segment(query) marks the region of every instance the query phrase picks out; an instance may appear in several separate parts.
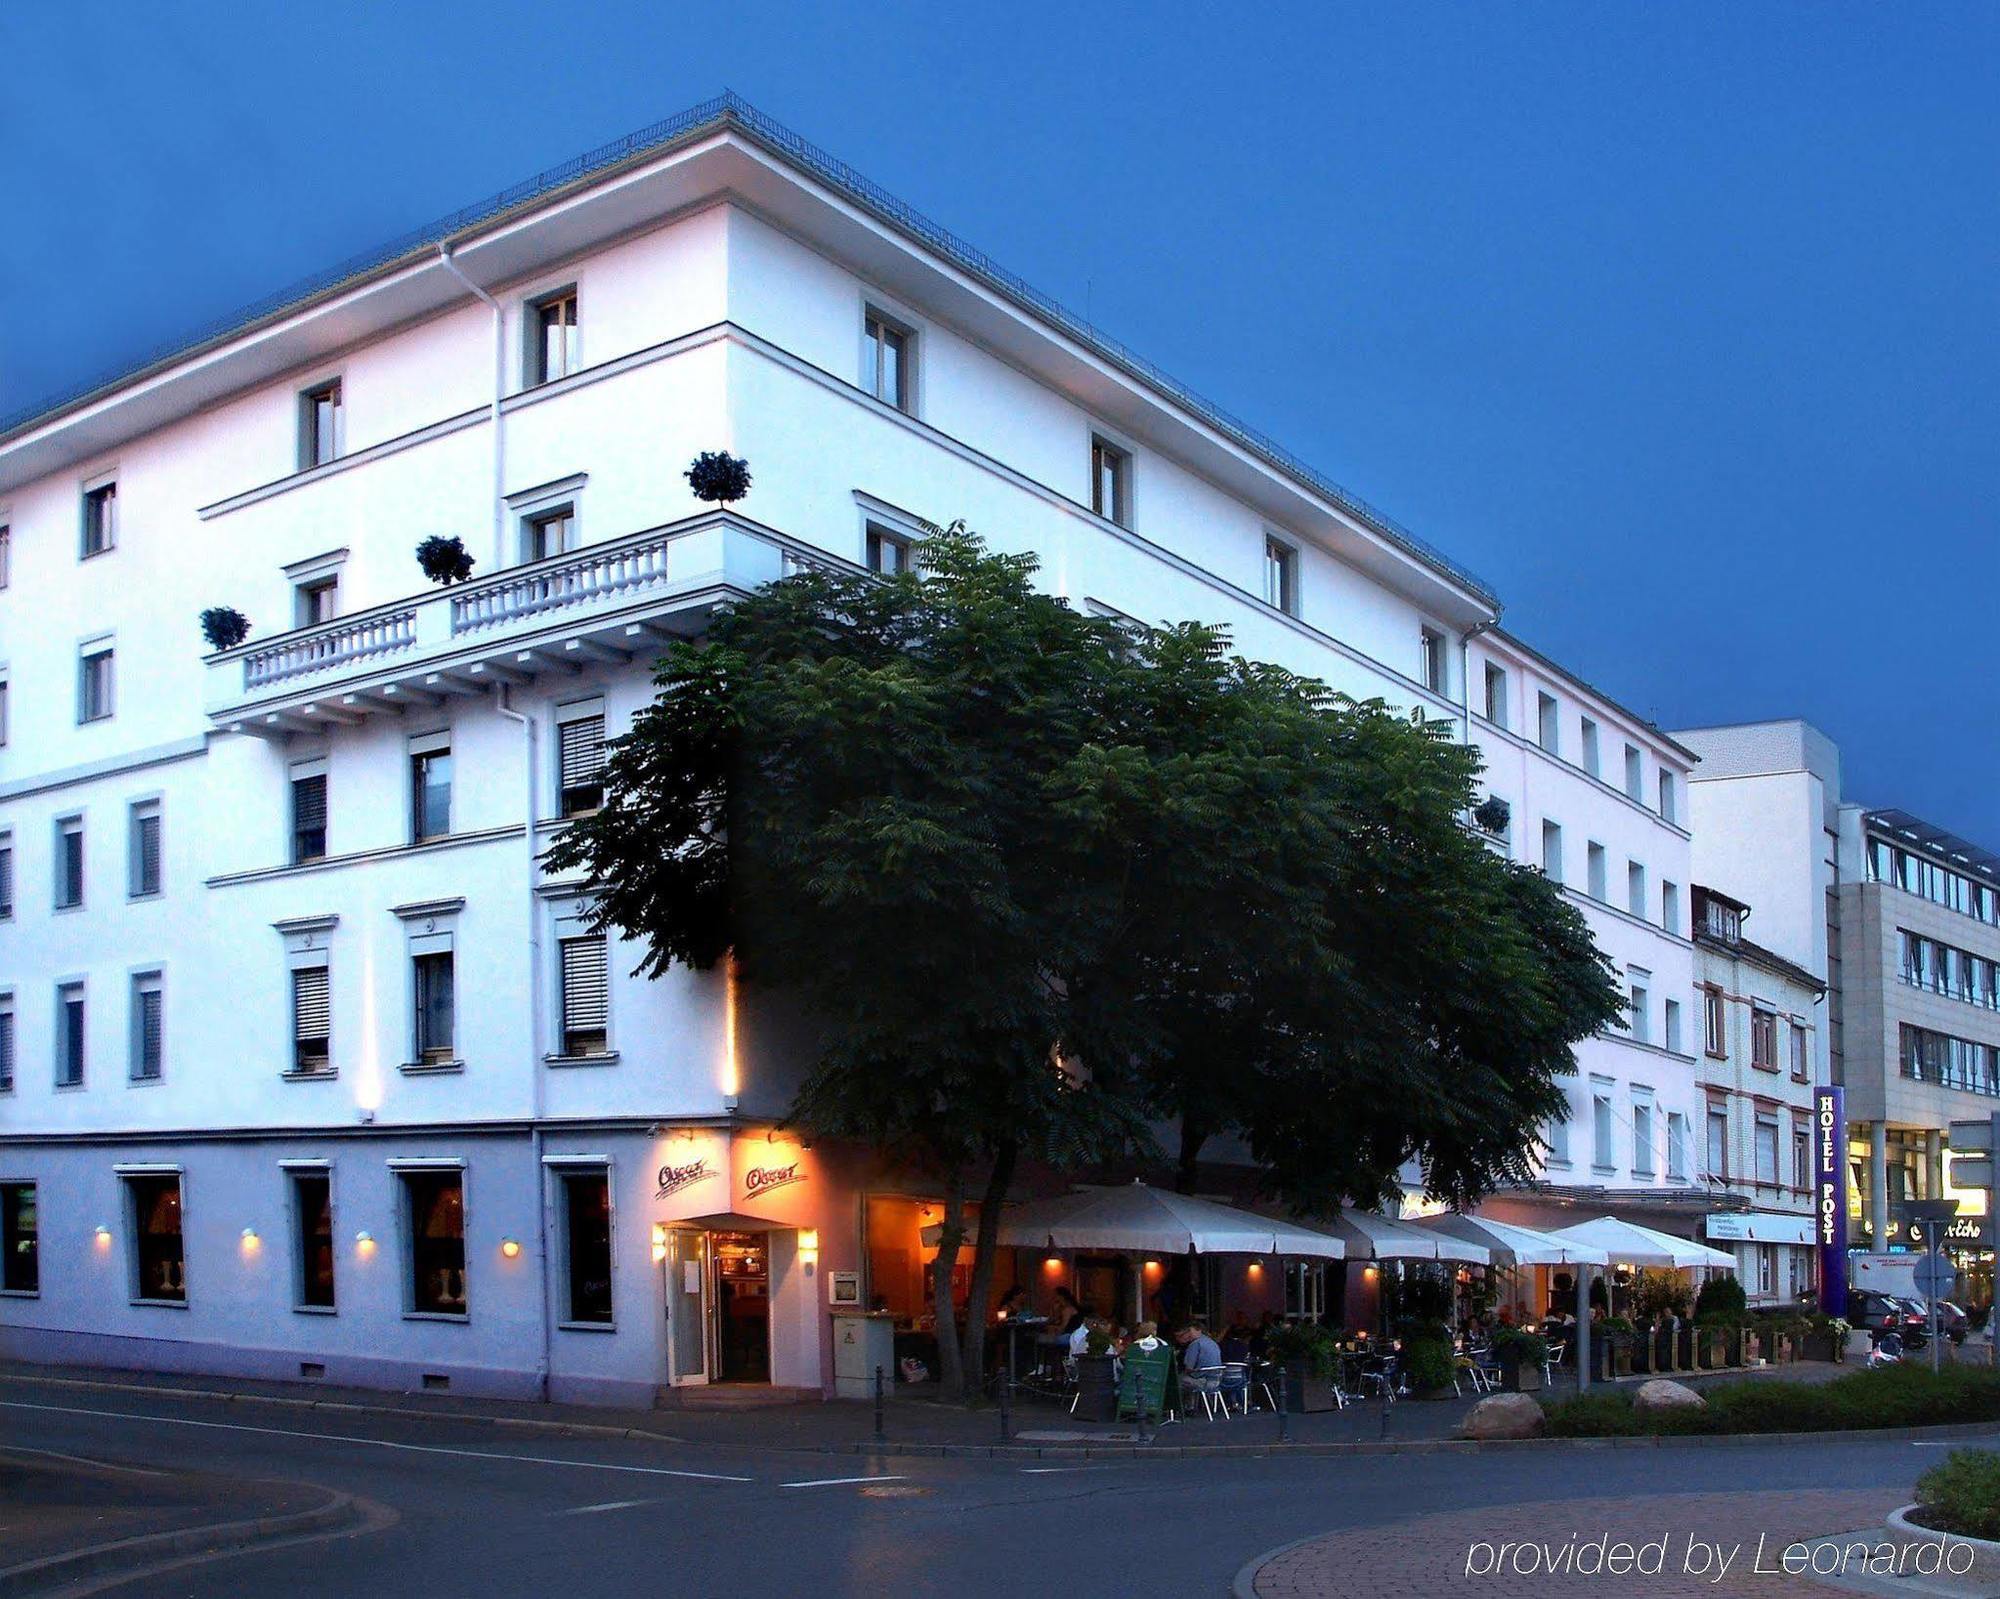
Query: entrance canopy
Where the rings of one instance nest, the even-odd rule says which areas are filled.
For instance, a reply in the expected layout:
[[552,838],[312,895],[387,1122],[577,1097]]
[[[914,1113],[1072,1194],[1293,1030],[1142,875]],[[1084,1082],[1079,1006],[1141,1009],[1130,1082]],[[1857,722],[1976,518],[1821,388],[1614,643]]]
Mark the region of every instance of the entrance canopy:
[[996,1242],[1007,1247],[1121,1251],[1163,1255],[1190,1253],[1302,1256],[1341,1259],[1347,1252],[1339,1238],[1218,1202],[1165,1191],[1136,1182],[1128,1186],[1081,1190],[1058,1198],[1024,1203],[1003,1217]]
[[1349,1257],[1380,1260],[1403,1259],[1489,1264],[1492,1257],[1484,1242],[1454,1236],[1359,1210],[1345,1209],[1324,1225],[1346,1244]]
[[1602,1250],[1609,1261],[1649,1267],[1706,1267],[1735,1269],[1737,1262],[1734,1255],[1610,1216],[1555,1230],[1550,1236]]
[[1604,1250],[1571,1239],[1491,1219],[1444,1213],[1415,1221],[1411,1226],[1459,1241],[1481,1245],[1488,1250],[1492,1264],[1504,1266],[1571,1265],[1607,1265],[1610,1258]]

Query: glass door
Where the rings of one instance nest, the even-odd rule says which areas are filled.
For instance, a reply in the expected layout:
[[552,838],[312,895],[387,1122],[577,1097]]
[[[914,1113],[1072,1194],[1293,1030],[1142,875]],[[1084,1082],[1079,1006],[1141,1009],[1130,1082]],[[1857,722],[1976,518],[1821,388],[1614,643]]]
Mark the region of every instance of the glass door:
[[692,1228],[672,1227],[666,1228],[666,1255],[663,1263],[669,1382],[673,1385],[699,1384],[708,1381],[708,1268],[707,1233]]

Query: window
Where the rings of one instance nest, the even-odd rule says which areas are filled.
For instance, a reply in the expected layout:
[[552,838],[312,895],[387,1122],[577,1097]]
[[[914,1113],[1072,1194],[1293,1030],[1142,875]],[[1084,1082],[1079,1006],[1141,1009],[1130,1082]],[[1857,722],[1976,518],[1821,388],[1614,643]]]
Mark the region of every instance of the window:
[[330,966],[324,964],[294,968],[291,973],[293,1046],[291,1071],[296,1074],[324,1073],[331,1070],[330,1037],[331,1025]]
[[1710,985],[1703,988],[1704,1040],[1705,1053],[1712,1058],[1726,1058],[1727,1051],[1724,1000],[1721,988]]
[[608,1048],[608,991],[607,940],[602,934],[561,939],[559,946],[561,994],[562,1054],[568,1058],[605,1054]]
[[87,1032],[86,989],[82,980],[58,984],[56,1026],[56,1087],[69,1088],[82,1086],[85,1076]]
[[1679,886],[1670,880],[1661,880],[1661,926],[1665,931],[1678,935],[1681,930],[1681,919]]
[[319,576],[297,583],[294,588],[295,627],[308,627],[335,619],[339,613],[339,579],[338,572]]
[[135,974],[131,980],[130,1005],[130,1080],[137,1082],[158,1082],[163,1074],[164,1036],[164,990],[162,973],[156,970]]
[[1770,1295],[1774,1290],[1776,1245],[1758,1245],[1755,1250],[1757,1279],[1757,1292],[1761,1295]]
[[1546,1137],[1549,1148],[1549,1161],[1553,1164],[1568,1165],[1571,1161],[1568,1105],[1566,1105],[1563,1113],[1549,1122]]
[[1791,1138],[1792,1168],[1792,1187],[1807,1192],[1812,1186],[1811,1137],[1809,1127],[1794,1118]]
[[603,804],[603,775],[605,764],[605,721],[602,709],[578,711],[558,710],[558,764],[559,814],[566,819],[597,811]]
[[1794,1082],[1805,1083],[1809,1080],[1810,1072],[1807,1029],[1802,1025],[1794,1021],[1789,1027],[1790,1041],[1790,1076]]
[[9,709],[10,681],[5,671],[0,669],[0,747],[4,747],[9,742]]
[[912,540],[871,523],[867,528],[865,538],[865,564],[869,570],[885,575],[900,575],[913,569],[913,545]]
[[1420,630],[1421,669],[1423,685],[1434,693],[1442,695],[1447,692],[1446,642],[1443,634],[1426,626]]
[[0,832],[0,921],[11,920],[14,914],[14,852],[11,832]]
[[11,527],[4,523],[0,523],[0,590],[9,587],[11,567]]
[[344,413],[341,382],[336,379],[307,390],[300,395],[299,416],[299,467],[304,470],[334,461],[344,454]]
[[1625,793],[1635,801],[1641,799],[1642,787],[1642,758],[1640,749],[1627,743],[1624,750],[1625,773]]
[[1561,825],[1545,819],[1542,825],[1542,868],[1546,877],[1551,881],[1559,884],[1563,882],[1563,839]]
[[128,895],[132,898],[155,896],[162,892],[162,814],[160,801],[136,801],[128,809]]
[[1297,580],[1298,552],[1294,547],[1271,535],[1265,535],[1265,599],[1268,604],[1290,615],[1298,615],[1298,597]]
[[567,503],[538,511],[523,518],[523,561],[537,561],[568,552],[575,548],[575,517],[573,504]]
[[37,1191],[34,1183],[9,1183],[0,1186],[0,1289],[13,1293],[39,1293],[38,1245],[39,1241]]
[[54,872],[54,905],[57,910],[79,908],[84,902],[85,881],[84,864],[84,823],[80,815],[59,819],[56,825]]
[[1587,841],[1587,890],[1591,897],[1604,902],[1608,894],[1607,871],[1607,855],[1603,846],[1595,841]]
[[1658,807],[1661,818],[1670,823],[1677,823],[1677,804],[1675,778],[1671,771],[1661,767],[1658,773]]
[[410,1308],[414,1313],[429,1315],[465,1315],[468,1307],[465,1258],[463,1176],[457,1170],[412,1170],[402,1172],[409,1242]]
[[1776,1114],[1759,1111],[1755,1121],[1755,1179],[1758,1184],[1779,1185],[1779,1134]]
[[1559,753],[1559,733],[1560,721],[1559,704],[1554,697],[1545,692],[1538,692],[1537,701],[1538,716],[1537,723],[1537,738],[1540,748],[1553,755]]
[[1507,674],[1503,669],[1489,662],[1484,666],[1484,712],[1486,719],[1499,728],[1508,727],[1507,710]]
[[81,724],[107,719],[113,715],[115,686],[113,645],[100,641],[82,646],[78,662],[77,721]]
[[1581,755],[1584,769],[1591,777],[1601,777],[1598,724],[1588,716],[1581,719]]
[[1687,1181],[1688,1127],[1687,1118],[1679,1112],[1668,1112],[1668,1131],[1667,1156],[1669,1179],[1673,1181]]
[[1609,1170],[1615,1167],[1615,1153],[1613,1145],[1613,1122],[1611,1101],[1608,1094],[1598,1093],[1593,1096],[1593,1164],[1600,1169]]
[[1682,1032],[1682,1007],[1679,1001],[1670,998],[1664,1001],[1664,1046],[1669,1052],[1680,1053],[1683,1047]]
[[604,1326],[612,1323],[611,1236],[610,1188],[606,1171],[566,1171],[560,1175],[568,1273],[568,1322]]
[[181,1181],[179,1175],[127,1175],[126,1179],[134,1236],[134,1296],[137,1300],[176,1304],[186,1304]]
[[413,1060],[420,1064],[441,1064],[454,1060],[455,984],[454,956],[450,950],[416,954],[413,958],[413,986],[415,1019]]
[[1728,1173],[1728,1118],[1726,1106],[1712,1101],[1707,1109],[1707,1175],[1714,1180],[1726,1180]]
[[1130,454],[1100,437],[1093,436],[1091,444],[1091,508],[1097,514],[1122,526],[1130,525]]
[[295,1303],[301,1307],[330,1310],[335,1307],[335,1268],[330,1175],[329,1171],[296,1169],[291,1174],[297,1274]]
[[876,398],[907,412],[913,408],[913,335],[909,330],[870,308],[864,315],[864,360],[863,387]]
[[1650,1042],[1650,992],[1645,979],[1650,975],[1634,971],[1629,984],[1628,1013],[1628,1024],[1633,1038],[1640,1042]]
[[1633,1175],[1640,1177],[1654,1176],[1655,1168],[1653,1154],[1653,1126],[1654,1112],[1652,1104],[1641,1102],[1633,1106]]
[[580,365],[578,298],[576,289],[571,287],[531,302],[527,319],[530,334],[529,369],[529,386],[555,381],[577,370]]
[[0,992],[0,1093],[12,1093],[15,1083],[15,1011],[13,994]]
[[81,540],[81,558],[87,558],[108,552],[116,547],[118,519],[117,512],[117,486],[114,480],[88,489],[84,492]]
[[323,859],[327,853],[327,777],[324,761],[296,765],[291,770],[291,860],[293,864],[302,864]]
[[1628,862],[1628,909],[1632,915],[1644,919],[1647,913],[1646,875],[1644,866],[1636,862]]
[[1773,1072],[1778,1070],[1776,1042],[1776,1018],[1774,1013],[1759,1006],[1753,1006],[1751,1026],[1751,1064],[1756,1069]]
[[448,835],[451,829],[452,766],[448,736],[435,735],[411,743],[411,762],[412,842],[419,842]]

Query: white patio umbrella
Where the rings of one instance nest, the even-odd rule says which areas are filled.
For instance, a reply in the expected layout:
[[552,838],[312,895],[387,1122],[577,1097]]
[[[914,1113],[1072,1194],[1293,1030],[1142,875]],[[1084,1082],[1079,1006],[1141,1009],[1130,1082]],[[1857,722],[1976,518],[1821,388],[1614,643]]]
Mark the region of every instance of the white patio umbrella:
[[1457,1240],[1484,1246],[1489,1252],[1492,1264],[1508,1266],[1608,1264],[1610,1257],[1603,1250],[1568,1238],[1495,1220],[1448,1212],[1416,1220],[1409,1225]]
[[1619,1218],[1607,1216],[1552,1231],[1550,1236],[1603,1251],[1608,1261],[1653,1267],[1703,1267],[1736,1269],[1735,1255],[1719,1251],[1689,1239],[1675,1237]]
[[1380,1260],[1402,1259],[1490,1264],[1490,1250],[1482,1241],[1455,1236],[1360,1210],[1345,1209],[1324,1225],[1347,1246],[1350,1257]]

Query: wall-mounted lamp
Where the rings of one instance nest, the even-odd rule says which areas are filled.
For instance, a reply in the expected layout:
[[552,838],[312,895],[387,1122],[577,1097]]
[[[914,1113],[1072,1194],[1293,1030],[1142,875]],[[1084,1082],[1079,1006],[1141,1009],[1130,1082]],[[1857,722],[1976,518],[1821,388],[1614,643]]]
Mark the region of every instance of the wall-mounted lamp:
[[260,1238],[254,1227],[244,1227],[241,1233],[241,1240],[242,1248],[247,1252],[256,1250],[260,1244]]
[[111,1241],[111,1229],[105,1225],[100,1225],[95,1228],[94,1238],[97,1245],[100,1249],[108,1248]]
[[664,1263],[667,1253],[667,1230],[663,1225],[653,1224],[651,1228],[651,1256],[655,1264]]
[[799,1253],[806,1256],[816,1256],[819,1250],[819,1235],[817,1229],[799,1229],[797,1240]]
[[371,1233],[366,1230],[356,1232],[355,1241],[357,1253],[365,1257],[371,1254],[375,1247],[375,1241]]
[[1052,1275],[1059,1274],[1063,1269],[1063,1261],[1059,1256],[1050,1255],[1043,1261],[1044,1271]]
[[503,1256],[510,1259],[518,1257],[521,1252],[521,1245],[518,1240],[511,1237],[506,1237],[501,1240],[500,1249]]

